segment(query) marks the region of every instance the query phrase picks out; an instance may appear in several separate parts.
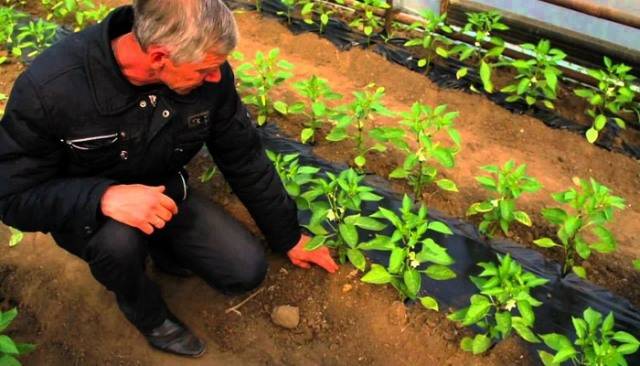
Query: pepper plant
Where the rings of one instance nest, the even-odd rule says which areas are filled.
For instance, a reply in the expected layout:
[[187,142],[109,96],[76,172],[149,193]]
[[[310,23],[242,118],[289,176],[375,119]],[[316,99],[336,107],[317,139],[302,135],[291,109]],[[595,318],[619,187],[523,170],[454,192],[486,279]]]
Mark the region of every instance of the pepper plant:
[[84,28],[88,25],[97,23],[105,18],[113,9],[102,4],[97,6],[91,1],[84,1],[85,7],[76,11],[74,18],[76,23],[75,31],[78,31]]
[[627,332],[614,330],[615,320],[613,313],[609,312],[603,321],[603,315],[589,307],[583,313],[582,318],[571,317],[576,334],[576,339],[573,343],[565,335],[554,333],[546,334],[540,336],[547,347],[553,350],[556,354],[551,354],[545,351],[538,351],[542,363],[546,366],[560,366],[568,362],[574,365],[597,366],[628,366],[625,356],[636,353],[640,344],[637,338]]
[[[16,357],[27,354],[35,350],[36,346],[28,343],[20,343],[16,342],[7,335],[3,334],[0,334],[0,365],[15,365],[20,366],[21,364]],[[18,310],[15,308],[4,312],[0,311],[0,333],[3,333],[12,322],[18,314]]]
[[[331,16],[334,12],[331,7],[328,6],[326,2],[320,2],[309,0],[302,5],[301,13],[304,22],[308,24],[314,24],[314,14],[317,14],[319,19],[319,33],[323,34],[329,22]],[[339,4],[344,4],[344,0],[336,0],[335,2]]]
[[634,75],[627,74],[633,69],[625,64],[614,64],[609,57],[604,56],[604,64],[607,69],[589,69],[588,74],[598,81],[597,89],[585,88],[581,88],[574,91],[576,95],[587,100],[590,105],[586,112],[593,120],[592,126],[586,132],[587,140],[591,143],[595,142],[599,136],[599,132],[606,126],[607,122],[610,118],[614,120],[619,127],[623,128],[627,127],[625,121],[619,117],[620,112],[628,108],[632,108],[632,103],[634,102],[635,94],[631,88],[631,83],[636,79]]
[[446,234],[453,234],[448,226],[442,222],[428,219],[428,209],[422,204],[418,211],[414,213],[412,201],[406,194],[402,201],[402,205],[399,215],[381,206],[371,217],[387,221],[394,229],[391,236],[377,235],[371,241],[357,245],[359,249],[389,251],[390,257],[387,267],[376,264],[372,264],[370,271],[363,276],[361,280],[368,283],[379,284],[391,283],[403,297],[414,300],[419,299],[422,305],[427,308],[438,311],[438,303],[432,296],[417,297],[422,281],[422,274],[436,280],[448,280],[457,276],[449,267],[454,261],[444,248],[437,243],[431,238],[424,236],[428,231]]
[[357,9],[357,18],[348,25],[358,30],[362,30],[367,38],[367,44],[369,44],[373,33],[384,26],[384,20],[379,17],[375,14],[375,10],[385,10],[390,8],[390,5],[384,0],[356,0],[353,7]]
[[527,212],[516,210],[516,202],[522,194],[537,192],[542,186],[536,179],[526,175],[526,163],[516,167],[514,160],[509,160],[501,168],[494,165],[488,165],[480,168],[486,172],[491,173],[491,177],[487,176],[479,176],[475,178],[482,187],[493,193],[493,197],[483,201],[474,203],[468,208],[467,215],[483,214],[483,219],[479,226],[479,231],[488,236],[494,236],[499,227],[507,236],[511,224],[515,221],[529,227],[533,224]]
[[363,201],[380,201],[382,197],[374,193],[372,188],[361,184],[364,177],[352,169],[347,169],[337,175],[330,172],[326,172],[326,178],[316,178],[310,184],[309,189],[299,196],[307,203],[312,213],[309,224],[305,226],[315,236],[304,246],[308,250],[313,250],[324,245],[337,250],[339,261],[343,264],[347,259],[359,270],[363,272],[366,268],[366,260],[362,251],[358,247],[360,240],[357,228],[373,231],[380,231],[386,226],[374,218],[362,214],[361,206]]
[[295,113],[303,113],[308,120],[304,123],[305,128],[301,132],[301,141],[304,143],[315,143],[317,130],[324,124],[329,122],[337,113],[334,109],[327,105],[327,101],[338,100],[343,96],[334,92],[326,80],[313,75],[308,79],[293,83],[293,87],[301,97],[305,98],[307,103],[299,102],[292,104],[290,107],[283,102],[276,102],[274,105],[275,109],[284,114]]
[[[412,149],[406,144],[403,149],[406,155],[403,164],[392,171],[388,177],[396,179],[407,179],[408,184],[413,188],[413,193],[416,200],[421,198],[424,187],[435,182],[437,186],[444,190],[458,192],[456,184],[451,180],[444,178],[438,178],[439,172],[435,165],[438,164],[445,168],[453,168],[455,164],[455,158],[461,147],[461,137],[453,125],[459,113],[446,111],[447,105],[440,105],[434,108],[416,101],[412,106],[411,111],[401,113],[403,119],[400,123],[408,127],[416,145],[416,149]],[[446,144],[443,137],[443,131],[447,134],[452,143]]]
[[428,9],[420,12],[421,21],[416,21],[410,25],[409,30],[422,30],[422,36],[408,40],[404,45],[408,47],[413,46],[419,46],[423,48],[425,52],[425,57],[419,59],[417,63],[418,67],[424,67],[428,72],[435,52],[443,57],[447,57],[447,51],[441,47],[436,47],[439,45],[445,45],[451,42],[445,37],[437,32],[452,33],[452,29],[446,24],[447,13],[439,15]]
[[479,290],[479,294],[472,295],[470,299],[470,306],[457,311],[449,315],[449,319],[460,323],[465,326],[470,326],[474,325],[482,329],[483,333],[476,334],[474,338],[464,337],[460,344],[462,350],[476,354],[481,354],[490,348],[494,342],[509,337],[513,330],[523,339],[532,343],[540,343],[539,339],[532,330],[535,322],[535,316],[533,308],[543,304],[529,293],[534,288],[546,284],[548,281],[522,269],[522,267],[508,255],[504,256],[498,255],[498,264],[491,262],[482,262],[477,264],[484,269],[477,277],[471,275],[470,278]]
[[28,49],[32,50],[27,55],[27,57],[34,57],[50,47],[56,35],[57,27],[55,24],[47,22],[42,19],[38,19],[37,21],[31,21],[27,24],[18,28],[18,33],[16,37],[17,46],[12,49],[12,53],[16,56],[21,56],[23,53],[23,49]]
[[535,104],[541,101],[546,108],[551,109],[555,108],[553,101],[556,99],[558,79],[562,74],[561,70],[558,67],[558,63],[564,59],[566,55],[562,50],[555,48],[551,48],[550,42],[545,39],[541,39],[537,45],[529,44],[523,44],[521,47],[534,53],[534,58],[527,60],[514,60],[507,63],[511,66],[516,69],[518,73],[515,78],[518,81],[501,89],[501,92],[511,94],[506,98],[507,102],[512,102],[523,100],[530,106]]
[[[385,127],[367,128],[368,123],[372,122],[377,116],[385,116],[390,117],[395,115],[383,103],[384,91],[384,87],[379,87],[372,91],[376,85],[370,84],[362,91],[357,91],[353,93],[355,98],[353,102],[343,106],[340,111],[341,115],[335,118],[338,120],[334,127],[326,137],[327,140],[336,142],[348,139],[354,140],[356,144],[356,156],[353,161],[359,171],[363,171],[366,163],[366,154],[371,151],[376,151],[380,152],[387,151],[384,142],[393,142],[397,147],[402,147],[406,145],[404,141],[404,132],[401,128]],[[347,128],[355,124],[356,130],[355,135],[349,135]],[[367,135],[377,142],[369,147],[365,139]]]
[[625,203],[623,198],[611,194],[611,190],[593,179],[586,180],[575,177],[573,181],[577,188],[570,188],[569,190],[553,194],[553,198],[556,202],[569,206],[565,209],[557,207],[543,209],[542,214],[545,219],[552,224],[558,226],[557,235],[560,245],[547,236],[533,241],[537,245],[544,248],[555,247],[563,248],[563,274],[566,275],[570,270],[580,277],[586,278],[586,269],[578,264],[579,258],[584,261],[588,260],[593,251],[606,254],[616,251],[617,244],[613,233],[604,226],[613,220],[614,209],[624,209]]
[[[508,30],[508,26],[501,22],[502,15],[499,11],[492,10],[487,12],[473,13],[467,13],[467,22],[463,28],[462,32],[473,37],[475,42],[472,45],[464,43],[460,43],[440,55],[448,57],[455,56],[461,61],[469,60],[476,60],[475,66],[479,68],[479,73],[484,89],[489,93],[493,92],[493,83],[491,78],[492,70],[499,65],[496,61],[500,61],[505,47],[505,43],[503,39],[493,34],[495,30],[501,31]],[[457,78],[461,78],[467,75],[468,71],[468,67],[461,67],[456,74]],[[482,47],[483,43],[489,43],[492,47],[486,50]]]
[[[27,15],[23,13],[17,11],[11,7],[0,7],[0,46],[8,50],[11,47],[17,51],[15,52],[19,52],[20,48],[17,44],[14,44],[13,36],[15,32],[17,26],[20,19],[24,19]],[[4,63],[6,60],[6,56],[5,58],[0,64]]]
[[277,154],[270,150],[266,150],[267,157],[272,161],[279,176],[287,192],[296,202],[299,208],[304,209],[309,209],[308,204],[300,197],[303,186],[312,182],[315,176],[320,170],[316,167],[299,165],[299,153],[287,154],[288,155]]
[[[260,51],[257,51],[253,62],[242,64],[236,68],[236,75],[239,81],[239,85],[241,89],[246,95],[242,98],[243,102],[256,106],[258,110],[257,122],[260,127],[265,124],[269,115],[273,109],[273,102],[270,96],[271,90],[293,76],[291,71],[294,66],[286,60],[277,60],[280,52],[278,48],[273,48],[266,55]],[[245,58],[241,52],[233,52],[232,57],[240,62]]]
[[283,16],[282,15],[286,16],[288,25],[289,24],[291,24],[291,20],[292,14],[294,11],[299,2],[299,0],[280,0],[281,4],[285,7],[285,11],[279,11],[278,10],[277,15]]

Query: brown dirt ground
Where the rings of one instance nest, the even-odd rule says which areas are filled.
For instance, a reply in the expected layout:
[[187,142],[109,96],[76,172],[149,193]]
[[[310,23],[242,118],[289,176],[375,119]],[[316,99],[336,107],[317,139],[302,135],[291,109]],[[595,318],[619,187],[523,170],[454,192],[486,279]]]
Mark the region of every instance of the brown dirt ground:
[[[5,251],[0,262],[0,291],[3,309],[18,304],[21,312],[10,333],[16,339],[39,343],[39,350],[23,359],[26,365],[174,365],[178,364],[279,365],[405,364],[410,365],[523,365],[531,363],[536,355],[528,355],[514,338],[500,344],[486,356],[474,357],[459,351],[457,343],[466,330],[458,329],[441,314],[400,306],[392,289],[362,285],[347,265],[331,277],[318,269],[307,271],[297,269],[281,258],[273,257],[264,292],[241,308],[242,315],[225,314],[225,309],[241,301],[243,297],[224,297],[196,278],[180,279],[152,272],[151,276],[159,283],[170,307],[209,343],[209,352],[200,360],[184,360],[151,350],[119,312],[111,295],[93,280],[85,264],[55,246],[51,238],[40,233],[28,235],[18,247]],[[639,165],[631,159],[590,146],[580,136],[548,128],[533,118],[510,114],[481,96],[439,89],[429,81],[368,51],[339,52],[326,41],[311,34],[293,36],[277,22],[248,13],[237,15],[243,37],[238,50],[248,54],[280,46],[282,57],[296,64],[296,74],[301,78],[315,73],[329,80],[336,90],[344,95],[373,81],[387,89],[387,103],[393,110],[406,110],[416,99],[434,105],[444,103],[461,114],[457,125],[465,142],[456,167],[445,174],[457,182],[461,192],[453,195],[432,190],[425,195],[428,205],[455,216],[463,216],[468,204],[484,198],[473,179],[478,166],[514,159],[529,164],[529,173],[546,185],[544,191],[523,199],[522,208],[533,213],[552,203],[548,194],[569,187],[572,176],[594,177],[628,200],[629,206],[617,219],[614,231],[620,242],[620,251],[611,257],[596,256],[590,269],[592,280],[605,285],[640,304],[638,290],[628,285],[637,282],[640,276],[630,270],[630,260],[640,256],[633,244],[637,239]],[[217,176],[212,184],[199,187],[254,231],[250,218],[235,197],[224,194],[224,183]],[[302,323],[295,331],[282,330],[271,323],[269,314],[273,306],[289,304],[301,307]],[[320,143],[315,152],[333,161],[349,161],[349,143],[336,146]],[[513,238],[524,243],[549,232],[539,215],[534,215],[534,230],[516,230]],[[371,171],[384,176],[401,159],[397,153],[391,153],[372,164]],[[7,94],[20,66],[2,66],[0,70],[0,92]],[[278,119],[278,124],[295,137],[299,132],[301,121],[294,118],[287,122]],[[191,167],[193,178],[197,177],[207,163],[197,160]],[[0,232],[0,242],[6,242],[8,233],[4,227]],[[291,90],[282,90],[281,95],[292,98]],[[397,190],[407,189],[403,184],[396,183]]]

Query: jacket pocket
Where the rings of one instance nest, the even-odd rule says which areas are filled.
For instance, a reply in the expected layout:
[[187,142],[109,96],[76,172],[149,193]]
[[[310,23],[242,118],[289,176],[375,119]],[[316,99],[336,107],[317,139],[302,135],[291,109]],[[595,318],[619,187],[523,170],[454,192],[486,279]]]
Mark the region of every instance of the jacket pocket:
[[80,166],[86,167],[92,170],[102,169],[109,166],[114,165],[120,161],[119,137],[119,133],[104,134],[70,139],[64,140],[65,144],[69,147],[71,153],[70,156],[72,162]]

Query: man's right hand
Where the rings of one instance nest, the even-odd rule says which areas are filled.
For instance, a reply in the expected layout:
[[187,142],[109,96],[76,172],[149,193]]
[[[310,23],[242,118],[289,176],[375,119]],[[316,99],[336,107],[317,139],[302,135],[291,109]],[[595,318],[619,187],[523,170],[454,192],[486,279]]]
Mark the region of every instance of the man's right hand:
[[165,186],[149,186],[138,184],[131,185],[113,185],[106,190],[101,200],[101,210],[104,215],[124,224],[137,228],[148,235],[152,234],[154,230],[163,228],[168,221],[178,212],[178,208],[175,202],[171,198],[164,194]]

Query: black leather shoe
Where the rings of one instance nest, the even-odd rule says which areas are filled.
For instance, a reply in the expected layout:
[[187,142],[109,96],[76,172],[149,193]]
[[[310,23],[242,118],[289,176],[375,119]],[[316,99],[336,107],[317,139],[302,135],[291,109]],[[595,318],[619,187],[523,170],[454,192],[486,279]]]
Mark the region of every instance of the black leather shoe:
[[206,348],[205,343],[194,335],[187,327],[174,317],[170,316],[159,326],[146,333],[143,333],[150,345],[162,351],[171,353],[182,356],[187,356],[196,358],[204,354]]

